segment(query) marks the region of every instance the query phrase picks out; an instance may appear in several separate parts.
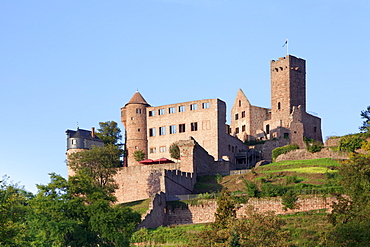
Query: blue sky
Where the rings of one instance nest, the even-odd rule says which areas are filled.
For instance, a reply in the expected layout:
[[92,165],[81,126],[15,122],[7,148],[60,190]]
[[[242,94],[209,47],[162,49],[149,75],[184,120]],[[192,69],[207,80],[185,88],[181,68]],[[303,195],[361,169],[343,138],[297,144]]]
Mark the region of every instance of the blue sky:
[[209,98],[219,98],[225,101],[230,109],[238,89],[242,89],[252,104],[257,106],[270,107],[269,62],[287,54],[282,44],[289,37],[289,53],[307,60],[307,110],[316,114],[322,118],[323,137],[357,132],[362,122],[359,113],[369,105],[370,73],[370,2],[366,0],[321,0],[299,1],[274,0],[258,1],[236,0],[162,0],[100,1],[93,0],[69,1],[45,1],[0,1],[0,112],[1,116],[0,175],[8,175],[13,182],[18,182],[32,192],[36,192],[35,184],[45,184],[49,182],[48,173],[55,172],[66,177],[67,171],[65,160],[67,129],[76,129],[78,121],[80,128],[89,129],[93,126],[98,127],[98,122],[113,120],[120,123],[120,109],[138,89],[152,106]]

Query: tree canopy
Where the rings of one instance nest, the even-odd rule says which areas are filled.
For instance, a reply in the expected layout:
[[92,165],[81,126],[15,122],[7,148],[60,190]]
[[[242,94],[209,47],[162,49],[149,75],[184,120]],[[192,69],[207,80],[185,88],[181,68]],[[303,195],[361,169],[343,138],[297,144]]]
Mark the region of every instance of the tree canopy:
[[121,131],[116,122],[114,121],[109,121],[105,122],[99,122],[99,124],[100,128],[97,131],[96,135],[106,144],[111,144],[118,145],[120,140],[122,139]]
[[362,119],[364,119],[363,121],[363,125],[359,127],[362,132],[370,132],[370,106],[368,106],[366,110],[360,112],[362,113],[360,114]]

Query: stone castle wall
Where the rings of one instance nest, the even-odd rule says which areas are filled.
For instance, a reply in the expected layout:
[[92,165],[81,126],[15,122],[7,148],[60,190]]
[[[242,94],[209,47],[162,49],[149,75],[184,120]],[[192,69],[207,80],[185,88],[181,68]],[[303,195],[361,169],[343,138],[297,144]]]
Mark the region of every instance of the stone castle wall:
[[276,162],[288,160],[306,160],[323,158],[340,159],[338,160],[348,159],[348,155],[346,152],[342,152],[334,151],[330,148],[323,148],[320,152],[312,153],[311,153],[305,149],[300,149],[289,151],[288,153],[279,155],[276,160]]
[[[297,212],[311,211],[312,210],[327,209],[327,212],[331,212],[331,204],[336,201],[336,197],[329,197],[325,198],[321,196],[306,196],[304,197],[300,197],[297,202],[299,208],[295,209],[290,209],[284,210],[281,202],[281,198],[250,198],[246,204],[240,204],[237,210],[237,217],[239,218],[247,216],[248,211],[251,205],[257,213],[265,213],[273,210],[277,214],[289,214]],[[217,208],[217,204],[215,200],[205,200],[196,205],[180,205],[173,208],[173,206],[158,205],[160,212],[166,211],[166,214],[162,214],[155,216],[153,215],[155,222],[162,222],[166,225],[194,224],[214,222],[215,218],[214,214],[215,214]],[[141,227],[157,227],[161,225],[155,224],[149,220],[146,222],[141,224]],[[145,215],[148,220],[150,216]]]

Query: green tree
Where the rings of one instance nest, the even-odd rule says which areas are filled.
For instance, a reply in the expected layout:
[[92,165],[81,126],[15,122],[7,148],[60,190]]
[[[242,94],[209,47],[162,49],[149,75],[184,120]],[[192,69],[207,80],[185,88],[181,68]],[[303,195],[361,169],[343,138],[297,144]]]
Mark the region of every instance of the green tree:
[[224,188],[225,189],[222,189],[221,193],[217,200],[217,207],[215,215],[215,221],[213,225],[215,228],[220,229],[225,228],[230,220],[235,219],[236,217],[235,202],[230,191],[228,189]]
[[364,125],[360,126],[360,130],[363,132],[370,132],[370,106],[368,106],[366,110],[360,112],[362,113],[360,114],[362,119],[364,119],[363,124]]
[[68,156],[68,165],[77,175],[70,178],[71,183],[73,183],[75,189],[74,193],[86,195],[89,198],[95,195],[110,197],[110,200],[114,200],[111,196],[114,191],[117,187],[113,177],[115,175],[120,164],[118,157],[120,157],[122,150],[112,144],[108,144],[103,147],[92,146],[92,149],[74,153]]
[[99,124],[100,128],[98,129],[96,134],[100,139],[104,141],[105,144],[112,144],[117,145],[118,143],[122,138],[121,131],[116,122],[114,121],[109,121],[105,122],[99,122]]
[[[357,154],[353,153],[348,161],[343,163],[340,168],[339,173],[341,177],[341,185],[343,186],[345,196],[341,195],[338,196],[338,202],[333,203],[333,210],[329,217],[331,223],[335,226],[335,230],[331,234],[329,240],[329,244],[339,246],[366,246],[370,241],[370,189],[370,154]],[[365,143],[362,148],[370,148],[369,144]]]
[[[39,190],[36,196],[30,201],[31,213],[29,214],[28,221],[29,235],[32,237],[31,246],[71,246],[75,247],[80,246],[129,246],[129,239],[140,220],[140,215],[134,212],[129,208],[118,205],[112,205],[111,201],[106,199],[107,197],[88,195],[102,189],[96,185],[97,190],[88,191],[81,193],[84,196],[76,195],[70,191],[76,191],[76,184],[68,182],[60,176],[55,174],[51,174],[51,182],[47,185],[38,185]],[[87,204],[86,199],[87,195],[90,199]],[[78,188],[79,191],[84,188]]]
[[0,183],[0,246],[25,246],[26,230],[26,222],[25,217],[27,213],[27,204],[29,200],[32,196],[32,194],[27,192],[17,184],[7,184],[8,177],[4,176]]
[[145,158],[145,154],[142,150],[138,150],[136,151],[135,151],[133,155],[134,155],[135,160],[139,162],[140,161],[144,160]]
[[178,160],[180,157],[180,151],[179,147],[177,143],[172,143],[169,149],[169,150],[171,157],[171,158],[176,159]]

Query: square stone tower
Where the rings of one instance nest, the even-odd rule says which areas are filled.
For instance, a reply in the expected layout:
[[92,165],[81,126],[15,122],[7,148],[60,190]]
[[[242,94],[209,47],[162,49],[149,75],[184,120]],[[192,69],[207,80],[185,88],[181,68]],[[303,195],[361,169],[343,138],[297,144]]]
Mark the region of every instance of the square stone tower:
[[282,125],[286,124],[285,118],[291,114],[294,106],[298,107],[300,105],[303,112],[306,112],[306,68],[305,61],[306,60],[289,55],[285,57],[280,58],[276,61],[272,60],[270,64],[271,76],[271,108],[272,118],[277,117],[283,121]]

